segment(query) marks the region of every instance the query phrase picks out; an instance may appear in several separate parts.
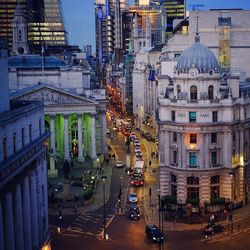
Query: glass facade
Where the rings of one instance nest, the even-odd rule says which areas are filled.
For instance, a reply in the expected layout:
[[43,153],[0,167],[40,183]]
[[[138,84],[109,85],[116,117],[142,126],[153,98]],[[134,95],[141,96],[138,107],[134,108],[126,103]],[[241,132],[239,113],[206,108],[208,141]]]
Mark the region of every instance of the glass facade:
[[[40,53],[42,44],[47,45],[67,45],[67,34],[65,30],[63,20],[60,0],[19,0],[19,4],[22,8],[27,21],[28,31],[28,39],[31,52],[35,52]],[[12,46],[12,23],[14,15],[18,0],[0,0],[0,37],[8,39],[9,43],[10,50]]]

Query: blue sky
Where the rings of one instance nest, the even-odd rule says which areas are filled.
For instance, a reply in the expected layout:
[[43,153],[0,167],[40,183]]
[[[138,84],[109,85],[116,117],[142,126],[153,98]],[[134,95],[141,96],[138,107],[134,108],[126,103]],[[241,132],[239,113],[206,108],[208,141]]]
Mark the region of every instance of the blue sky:
[[[94,4],[95,0],[61,0],[63,9],[64,19],[66,24],[66,28],[69,34],[69,38],[70,44],[74,44],[79,45],[80,48],[87,44],[92,44],[93,47],[95,47],[95,32],[94,9]],[[204,4],[205,7],[200,8],[204,10],[206,9],[217,8],[237,8],[250,9],[250,0],[187,0],[187,9],[192,9],[192,4]]]

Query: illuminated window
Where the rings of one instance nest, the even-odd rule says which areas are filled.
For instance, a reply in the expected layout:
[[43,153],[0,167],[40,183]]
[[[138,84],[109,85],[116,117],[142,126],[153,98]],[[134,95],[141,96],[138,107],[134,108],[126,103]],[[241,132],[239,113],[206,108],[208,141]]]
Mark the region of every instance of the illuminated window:
[[195,134],[190,134],[190,144],[196,144],[197,142],[197,135]]

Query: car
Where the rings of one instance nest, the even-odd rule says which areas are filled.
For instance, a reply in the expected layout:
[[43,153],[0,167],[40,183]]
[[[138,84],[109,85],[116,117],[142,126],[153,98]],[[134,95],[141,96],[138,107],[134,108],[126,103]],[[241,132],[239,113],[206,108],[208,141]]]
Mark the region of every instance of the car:
[[138,157],[142,157],[142,153],[140,152],[135,152],[137,158]]
[[138,148],[139,147],[135,147],[135,153],[137,153],[137,152],[141,153],[141,151],[140,147]]
[[164,239],[163,233],[161,231],[156,225],[147,225],[145,231],[146,234],[148,239],[149,239],[153,242],[157,242],[159,243],[163,241]]
[[136,203],[137,201],[137,194],[135,193],[130,193],[128,196],[128,201],[131,203]]
[[212,235],[216,233],[223,232],[225,229],[225,227],[220,224],[214,223],[216,224],[210,224],[206,225],[204,229],[203,230],[203,234],[206,235]]
[[119,159],[116,163],[116,167],[119,168],[123,167],[124,166],[122,162],[123,161],[119,161]]
[[140,220],[140,211],[137,205],[135,204],[131,204],[129,208],[128,215],[129,219],[134,220]]

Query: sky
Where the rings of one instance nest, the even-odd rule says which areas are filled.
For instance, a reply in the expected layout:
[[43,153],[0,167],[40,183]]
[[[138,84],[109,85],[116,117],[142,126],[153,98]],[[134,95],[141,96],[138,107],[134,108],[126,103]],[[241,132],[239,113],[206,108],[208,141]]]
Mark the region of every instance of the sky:
[[[94,8],[94,4],[95,0],[61,0],[64,18],[65,25],[69,35],[69,44],[78,45],[82,50],[83,45],[90,44],[92,45],[93,50],[95,50],[95,29]],[[250,0],[186,0],[187,4],[186,3],[187,9],[192,9],[192,4],[206,5],[200,8],[201,10],[205,10],[213,8],[239,8],[246,9],[250,10]]]

